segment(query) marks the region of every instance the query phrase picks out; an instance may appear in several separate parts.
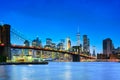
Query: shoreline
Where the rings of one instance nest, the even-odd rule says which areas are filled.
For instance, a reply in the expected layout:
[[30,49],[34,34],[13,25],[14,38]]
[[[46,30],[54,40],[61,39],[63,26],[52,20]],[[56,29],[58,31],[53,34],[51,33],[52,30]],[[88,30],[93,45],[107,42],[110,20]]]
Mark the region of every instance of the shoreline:
[[4,62],[0,63],[0,65],[47,65],[49,63],[47,62],[43,61],[45,62]]

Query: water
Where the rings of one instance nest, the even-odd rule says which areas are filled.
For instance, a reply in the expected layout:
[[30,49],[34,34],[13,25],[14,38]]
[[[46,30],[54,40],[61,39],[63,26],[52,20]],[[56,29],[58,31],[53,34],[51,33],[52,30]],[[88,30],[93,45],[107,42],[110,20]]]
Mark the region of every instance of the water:
[[70,62],[51,62],[47,65],[10,65],[0,66],[0,80],[120,80],[120,63],[110,62],[80,62],[76,63]]

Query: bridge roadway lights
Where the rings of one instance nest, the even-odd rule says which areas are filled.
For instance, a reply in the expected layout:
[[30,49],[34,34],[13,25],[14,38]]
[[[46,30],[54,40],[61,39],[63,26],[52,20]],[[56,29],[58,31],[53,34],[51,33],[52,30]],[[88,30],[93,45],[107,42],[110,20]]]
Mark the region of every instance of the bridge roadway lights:
[[78,55],[72,55],[73,57],[73,62],[80,62],[80,56]]

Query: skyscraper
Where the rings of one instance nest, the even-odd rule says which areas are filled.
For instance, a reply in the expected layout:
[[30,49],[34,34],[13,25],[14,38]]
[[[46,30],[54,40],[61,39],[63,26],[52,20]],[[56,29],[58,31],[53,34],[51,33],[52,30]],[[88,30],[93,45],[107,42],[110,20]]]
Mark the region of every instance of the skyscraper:
[[24,43],[25,46],[30,46],[30,42],[27,40],[25,40]]
[[80,46],[80,35],[79,28],[78,26],[78,31],[76,36],[77,40],[77,46]]
[[32,42],[32,46],[36,47],[37,43],[36,40],[33,40]]
[[38,37],[32,41],[32,46],[38,47],[42,47],[41,39],[40,41]]
[[83,52],[85,53],[89,53],[90,51],[90,41],[88,37],[86,36],[88,35],[83,35]]
[[63,43],[58,43],[57,48],[59,50],[64,50],[64,46]]
[[[30,46],[30,42],[27,40],[25,40],[24,43],[25,46],[28,47]],[[28,55],[29,54],[29,50],[27,49],[23,49],[24,53],[24,55]]]
[[50,45],[50,47],[52,43],[52,39],[48,38],[46,38],[46,45]]
[[55,43],[51,43],[51,47],[52,49],[56,49],[56,44]]
[[112,53],[113,45],[112,44],[112,40],[109,38],[105,39],[103,41],[103,54],[106,54],[107,56],[108,58],[110,53],[111,55]]
[[66,50],[69,50],[71,47],[71,42],[69,37],[67,37],[66,42]]
[[37,42],[36,46],[38,47],[42,47],[42,43],[40,39],[39,41],[39,37],[36,38],[36,44]]
[[95,46],[93,46],[93,52],[92,56],[96,56],[95,51]]

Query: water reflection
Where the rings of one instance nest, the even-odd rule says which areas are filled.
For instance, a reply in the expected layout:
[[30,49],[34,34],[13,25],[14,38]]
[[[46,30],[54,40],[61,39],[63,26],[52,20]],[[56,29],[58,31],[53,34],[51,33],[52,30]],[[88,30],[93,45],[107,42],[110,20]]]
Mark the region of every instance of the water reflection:
[[71,67],[70,63],[66,63],[65,67],[65,71],[64,76],[65,80],[71,80],[72,78],[72,73],[71,69],[72,65]]
[[119,74],[120,68],[119,69],[120,64],[118,63],[61,63],[63,62],[59,63],[53,63],[55,62],[51,63],[47,65],[16,65],[18,66],[13,65],[7,66],[0,66],[0,80],[57,80],[55,79],[60,80],[119,80],[120,78]]

